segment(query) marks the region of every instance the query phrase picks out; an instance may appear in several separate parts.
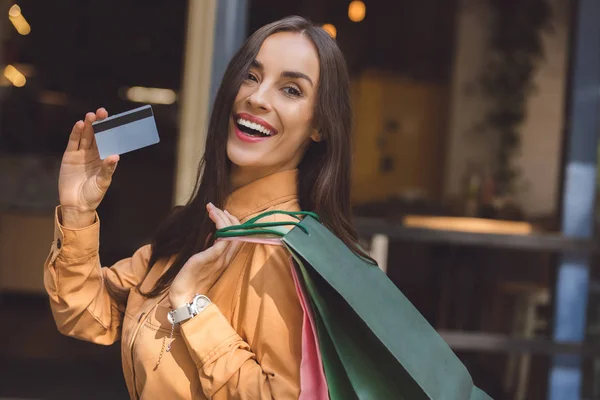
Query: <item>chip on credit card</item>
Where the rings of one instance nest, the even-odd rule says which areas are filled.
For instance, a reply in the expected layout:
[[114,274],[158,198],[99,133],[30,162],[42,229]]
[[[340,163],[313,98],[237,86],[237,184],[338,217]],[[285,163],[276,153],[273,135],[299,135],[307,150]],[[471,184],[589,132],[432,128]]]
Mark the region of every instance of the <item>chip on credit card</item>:
[[118,155],[126,153],[158,143],[160,141],[152,109],[150,105],[146,105],[132,110],[111,116],[103,120],[94,122],[92,125],[96,142],[101,160],[111,155]]

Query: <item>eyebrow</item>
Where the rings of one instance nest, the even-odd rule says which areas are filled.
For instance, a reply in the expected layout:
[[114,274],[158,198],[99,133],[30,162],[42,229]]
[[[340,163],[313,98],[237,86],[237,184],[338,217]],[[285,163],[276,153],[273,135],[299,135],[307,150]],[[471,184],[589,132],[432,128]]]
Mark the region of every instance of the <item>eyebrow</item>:
[[[282,77],[304,79],[309,82],[311,86],[315,86],[311,78],[305,74],[301,72],[297,71],[283,71],[280,76]],[[264,68],[263,64],[259,61],[255,59],[255,60],[252,61],[251,66],[252,67],[262,71]]]

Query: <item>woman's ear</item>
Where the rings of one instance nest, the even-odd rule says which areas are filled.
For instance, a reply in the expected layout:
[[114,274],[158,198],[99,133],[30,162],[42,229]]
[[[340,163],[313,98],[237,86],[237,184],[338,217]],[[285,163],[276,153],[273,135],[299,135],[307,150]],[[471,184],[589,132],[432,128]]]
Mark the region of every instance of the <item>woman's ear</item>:
[[312,141],[316,142],[320,142],[322,141],[322,137],[319,131],[315,129],[313,133],[310,138],[311,138]]

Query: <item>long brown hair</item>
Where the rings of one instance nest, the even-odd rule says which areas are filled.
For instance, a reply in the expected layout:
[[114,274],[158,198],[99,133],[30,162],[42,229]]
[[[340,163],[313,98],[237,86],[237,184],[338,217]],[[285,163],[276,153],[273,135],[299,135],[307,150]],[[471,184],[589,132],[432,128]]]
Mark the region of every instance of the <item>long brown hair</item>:
[[152,289],[142,295],[149,297],[154,297],[166,291],[181,268],[192,255],[205,249],[213,243],[214,224],[209,218],[204,206],[210,202],[219,208],[223,207],[229,192],[229,177],[230,163],[226,154],[228,125],[234,100],[264,40],[271,35],[281,31],[296,32],[306,35],[315,45],[320,61],[320,77],[314,114],[314,123],[320,133],[322,142],[311,142],[299,166],[298,194],[301,209],[317,212],[325,225],[356,253],[373,261],[357,244],[357,235],[350,221],[351,125],[352,116],[348,73],[344,58],[336,43],[325,31],[299,16],[291,16],[264,26],[251,35],[230,61],[216,96],[209,123],[204,156],[198,170],[198,177],[193,196],[186,205],[175,208],[158,229],[152,241],[152,250],[148,270],[159,260],[176,256],[173,264],[158,280]]

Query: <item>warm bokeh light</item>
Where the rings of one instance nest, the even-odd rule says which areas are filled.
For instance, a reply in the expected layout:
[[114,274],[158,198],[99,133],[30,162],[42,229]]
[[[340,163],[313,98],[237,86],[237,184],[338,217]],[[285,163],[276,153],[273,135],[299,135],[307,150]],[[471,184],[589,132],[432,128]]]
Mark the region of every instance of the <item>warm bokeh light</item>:
[[348,15],[350,20],[354,22],[358,22],[362,21],[365,17],[366,13],[366,4],[362,1],[355,0],[350,3],[348,9]]
[[9,9],[9,17],[14,18],[21,16],[21,10],[19,6],[15,4]]
[[12,65],[7,65],[4,70],[4,75],[14,86],[18,87],[22,87],[26,84],[26,79],[24,75]]
[[126,88],[125,92],[125,96],[129,101],[142,103],[161,104],[173,104],[177,99],[177,94],[172,89],[152,88],[135,86],[135,87]]
[[9,19],[19,34],[24,35],[28,35],[31,31],[31,27],[22,14],[21,10],[19,6],[15,4],[10,8],[8,13]]
[[13,66],[27,78],[34,77],[36,74],[36,69],[32,64],[26,63],[14,63]]
[[336,38],[337,34],[337,31],[334,25],[332,24],[325,24],[321,27],[333,38]]

